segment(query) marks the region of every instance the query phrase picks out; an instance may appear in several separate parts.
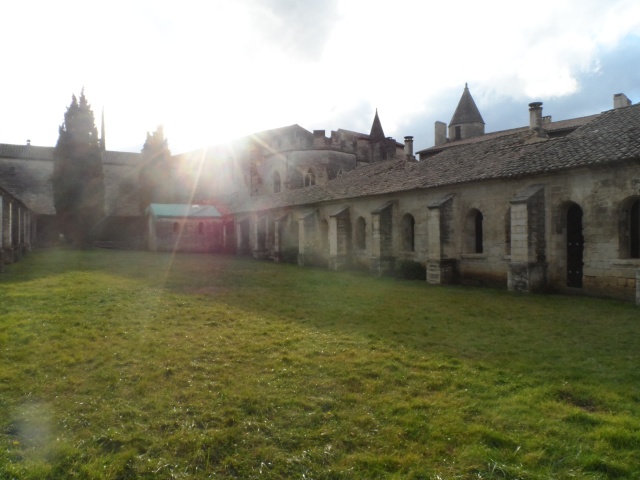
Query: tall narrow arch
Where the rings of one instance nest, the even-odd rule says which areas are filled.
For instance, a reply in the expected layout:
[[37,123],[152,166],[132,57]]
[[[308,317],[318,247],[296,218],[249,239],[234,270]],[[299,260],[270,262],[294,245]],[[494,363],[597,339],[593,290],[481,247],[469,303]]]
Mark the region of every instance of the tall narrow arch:
[[359,217],[356,221],[355,232],[355,249],[362,251],[366,250],[366,222],[363,217]]
[[281,177],[278,171],[274,171],[272,176],[273,186],[273,193],[277,193],[281,192]]
[[566,215],[566,224],[567,272],[567,286],[572,287],[581,288],[583,279],[583,259],[584,247],[583,224],[583,212],[581,208],[578,204],[573,203],[568,207]]
[[466,249],[468,253],[480,254],[484,252],[484,236],[483,232],[484,226],[483,227],[484,218],[482,212],[475,208],[471,209],[467,217],[465,229],[466,233]]
[[415,220],[412,215],[407,213],[403,217],[403,249],[407,251],[415,251]]
[[640,258],[640,199],[636,199],[632,204],[629,212],[629,228],[630,232],[629,237],[629,253],[630,258]]
[[316,177],[315,173],[312,168],[309,168],[305,175],[304,180],[304,185],[305,187],[310,186],[312,186],[316,184]]
[[620,211],[619,238],[620,236],[620,258],[626,258],[636,259],[640,258],[640,196],[634,196],[625,200],[622,204]]

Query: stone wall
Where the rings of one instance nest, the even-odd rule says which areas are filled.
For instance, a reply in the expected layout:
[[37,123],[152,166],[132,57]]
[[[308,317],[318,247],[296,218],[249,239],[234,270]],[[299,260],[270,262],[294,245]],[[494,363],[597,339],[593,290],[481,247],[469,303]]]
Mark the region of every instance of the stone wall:
[[[474,284],[492,284],[524,291],[553,289],[559,291],[621,298],[634,302],[638,288],[636,272],[640,269],[640,258],[626,258],[620,246],[620,211],[625,202],[640,194],[640,165],[627,166],[623,176],[614,169],[583,169],[509,180],[496,180],[382,196],[351,199],[341,202],[328,202],[314,207],[313,222],[328,221],[329,229],[307,228],[304,232],[304,246],[327,241],[313,236],[329,236],[331,269],[362,265],[377,274],[388,272],[398,260],[413,260],[427,266],[427,278],[430,283],[446,283],[458,281]],[[583,256],[583,288],[567,287],[567,209],[572,204],[578,204],[583,212],[583,233],[585,241]],[[468,222],[469,212],[482,212],[482,253],[470,251],[469,240],[474,225]],[[415,220],[413,251],[407,251],[403,237],[403,216],[411,214]],[[359,217],[365,220],[365,248],[357,250],[351,247]],[[272,218],[295,213],[296,209],[279,209],[263,213]],[[308,214],[309,209],[301,208],[299,215]]]

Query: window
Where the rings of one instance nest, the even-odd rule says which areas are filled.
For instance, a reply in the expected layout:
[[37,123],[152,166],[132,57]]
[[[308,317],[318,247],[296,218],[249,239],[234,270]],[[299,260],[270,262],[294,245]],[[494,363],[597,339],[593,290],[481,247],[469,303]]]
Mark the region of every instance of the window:
[[468,215],[466,223],[466,251],[469,253],[473,253],[478,254],[483,253],[483,215],[478,209],[472,209]]
[[629,258],[640,258],[640,199],[636,199],[632,204],[629,210]]
[[620,258],[640,259],[640,196],[634,196],[627,199],[622,203],[622,207],[620,211],[619,224]]
[[415,221],[413,216],[409,214],[405,214],[403,218],[403,246],[404,250],[409,251],[415,251]]
[[277,171],[273,173],[273,193],[277,193],[281,192],[281,179],[280,175]]
[[483,217],[482,213],[478,211],[475,217],[475,253],[483,253]]
[[204,233],[204,223],[202,222],[200,222],[198,226],[198,233],[201,235],[205,234]]
[[313,170],[309,169],[306,174],[304,178],[304,186],[306,187],[315,185],[316,181],[315,174]]
[[173,233],[177,233],[179,229],[179,225],[178,222],[174,222],[173,225]]
[[454,129],[454,140],[460,140],[461,138],[461,126],[455,126]]
[[355,237],[355,245],[357,250],[364,251],[366,248],[366,223],[363,217],[359,217],[356,222]]

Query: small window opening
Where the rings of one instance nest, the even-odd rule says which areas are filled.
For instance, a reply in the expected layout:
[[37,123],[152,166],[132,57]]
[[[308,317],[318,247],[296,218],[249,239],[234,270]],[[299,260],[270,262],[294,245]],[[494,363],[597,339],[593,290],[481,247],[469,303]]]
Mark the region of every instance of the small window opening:
[[405,250],[410,251],[415,251],[415,221],[413,216],[407,213],[403,218],[403,245]]
[[307,186],[311,186],[315,185],[316,181],[315,174],[312,169],[309,169],[306,174],[304,179],[304,183],[305,187]]

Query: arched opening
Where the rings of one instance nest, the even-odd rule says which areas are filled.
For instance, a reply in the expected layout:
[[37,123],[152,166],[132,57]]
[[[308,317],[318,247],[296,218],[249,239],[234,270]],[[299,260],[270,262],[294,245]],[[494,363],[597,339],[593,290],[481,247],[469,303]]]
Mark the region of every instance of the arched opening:
[[321,254],[326,258],[329,254],[329,248],[330,250],[329,241],[329,225],[328,221],[324,219],[320,221],[320,242]]
[[204,224],[203,222],[199,222],[198,227],[198,233],[201,235],[205,234],[204,233]]
[[403,217],[403,246],[404,250],[409,251],[415,251],[415,222],[414,217],[410,214],[405,214]]
[[465,230],[467,239],[466,244],[466,249],[468,253],[482,254],[484,250],[483,239],[483,214],[477,209],[472,209],[469,213],[467,217]]
[[272,178],[273,180],[273,193],[277,193],[281,192],[281,178],[279,172],[275,171]]
[[505,218],[505,255],[511,255],[511,207],[509,207],[506,213]]
[[359,217],[356,221],[355,232],[355,246],[356,250],[362,251],[366,250],[366,223],[363,217]]
[[178,233],[179,227],[179,223],[177,222],[173,222],[173,224],[172,229],[173,233]]
[[294,169],[290,169],[289,180],[288,190],[293,190],[298,189],[303,187],[303,178],[301,174],[298,170]]
[[584,248],[583,225],[583,212],[579,205],[573,203],[568,209],[566,215],[566,229],[567,233],[566,237],[567,259],[567,286],[572,287],[581,288],[583,276],[583,254]]
[[314,173],[313,169],[310,168],[305,175],[304,180],[304,186],[306,187],[315,185],[316,181],[315,173]]
[[631,206],[629,217],[629,227],[630,231],[629,246],[630,258],[640,258],[640,199],[636,199]]

